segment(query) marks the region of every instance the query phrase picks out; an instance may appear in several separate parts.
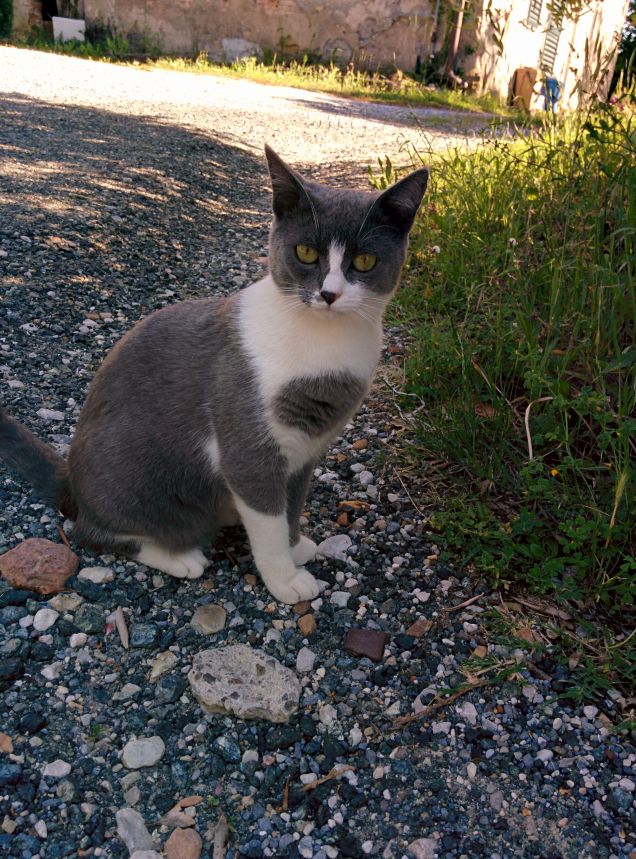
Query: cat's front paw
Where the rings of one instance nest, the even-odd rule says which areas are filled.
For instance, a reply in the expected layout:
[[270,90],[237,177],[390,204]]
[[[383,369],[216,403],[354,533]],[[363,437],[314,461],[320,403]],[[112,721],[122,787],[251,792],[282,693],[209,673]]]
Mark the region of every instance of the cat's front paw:
[[291,553],[293,561],[296,566],[301,567],[306,563],[314,559],[317,552],[317,544],[309,538],[301,534],[299,541],[291,549]]
[[276,582],[267,584],[268,589],[273,596],[278,600],[284,603],[292,605],[298,602],[315,599],[319,594],[321,590],[320,584],[314,576],[303,568],[299,568],[292,577],[285,581]]

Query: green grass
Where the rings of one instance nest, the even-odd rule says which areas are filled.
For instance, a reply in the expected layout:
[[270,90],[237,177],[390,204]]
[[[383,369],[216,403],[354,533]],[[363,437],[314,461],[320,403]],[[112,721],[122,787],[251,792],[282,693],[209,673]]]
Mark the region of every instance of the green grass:
[[[636,113],[632,107],[603,108],[557,121],[512,140],[485,140],[475,149],[411,155],[414,164],[431,163],[433,180],[413,235],[411,260],[394,309],[395,318],[413,335],[402,387],[412,408],[414,395],[425,406],[416,412],[412,467],[426,473],[439,502],[430,524],[442,537],[453,557],[504,590],[525,589],[564,601],[576,612],[612,625],[619,635],[612,656],[634,666],[633,642],[619,637],[634,609],[636,594],[636,163]],[[381,188],[396,177],[393,166],[385,161],[373,182]]]
[[316,62],[305,56],[299,59],[280,60],[275,54],[263,61],[250,58],[227,64],[212,62],[204,52],[194,58],[162,56],[159,44],[149,36],[139,37],[133,45],[124,37],[111,34],[105,30],[82,43],[77,41],[55,42],[40,30],[15,43],[21,47],[28,47],[96,60],[115,62],[130,62],[143,55],[144,66],[193,73],[246,79],[269,85],[286,86],[360,99],[410,105],[414,107],[429,106],[467,111],[494,113],[500,116],[520,118],[520,114],[507,108],[494,96],[487,94],[478,96],[448,89],[428,87],[399,70],[390,75],[365,71],[349,66],[343,67],[335,63]]

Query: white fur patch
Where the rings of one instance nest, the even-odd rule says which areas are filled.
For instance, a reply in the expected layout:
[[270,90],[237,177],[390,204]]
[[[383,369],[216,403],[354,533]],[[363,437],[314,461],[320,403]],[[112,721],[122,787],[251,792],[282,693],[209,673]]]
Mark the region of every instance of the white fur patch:
[[358,309],[362,312],[362,307],[365,302],[370,306],[365,309],[365,316],[372,307],[374,316],[378,308],[381,316],[384,305],[384,301],[378,297],[369,294],[359,282],[347,280],[342,267],[345,250],[344,246],[334,240],[329,247],[329,270],[322,284],[322,290],[331,293],[337,297],[331,305],[326,303],[319,293],[314,296],[312,302],[312,307],[323,313],[341,313]]
[[354,313],[332,313],[318,312],[305,304],[298,297],[281,292],[271,277],[267,277],[239,293],[239,323],[242,346],[250,357],[268,413],[268,421],[275,437],[288,461],[290,474],[319,454],[333,434],[320,438],[309,438],[301,431],[278,422],[274,419],[271,406],[279,392],[294,379],[300,377],[319,377],[330,373],[347,372],[367,385],[379,360],[382,340],[381,311],[371,319]]

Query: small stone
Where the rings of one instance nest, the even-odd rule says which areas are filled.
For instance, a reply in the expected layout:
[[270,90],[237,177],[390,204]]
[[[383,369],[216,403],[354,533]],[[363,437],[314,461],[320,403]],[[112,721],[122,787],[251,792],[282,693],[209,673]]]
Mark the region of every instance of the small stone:
[[583,708],[583,712],[585,717],[589,720],[594,720],[598,714],[599,711],[597,707],[593,705],[588,705]]
[[130,646],[138,648],[148,648],[153,647],[157,644],[159,637],[159,629],[152,624],[140,623],[132,624],[130,635]]
[[74,623],[79,629],[88,634],[92,634],[99,633],[104,631],[105,621],[103,609],[98,605],[88,603],[84,603],[77,609],[74,619]]
[[307,673],[312,671],[316,659],[316,655],[313,651],[306,647],[300,649],[297,655],[296,664],[296,670],[300,673]]
[[0,762],[0,786],[14,785],[19,781],[22,775],[22,768],[16,764],[6,763]]
[[84,598],[79,594],[72,592],[64,592],[58,594],[47,601],[49,606],[57,611],[61,614],[74,611],[84,602]]
[[3,732],[0,732],[0,753],[9,754],[13,753],[13,745],[12,738],[7,734]]
[[263,651],[241,644],[203,651],[195,655],[192,668],[188,677],[193,694],[207,712],[220,712],[247,719],[267,719],[274,722],[285,722],[297,711],[300,694],[300,684],[294,673]]
[[358,473],[357,477],[359,481],[363,487],[367,487],[374,482],[374,477],[372,473],[368,470],[364,470]]
[[161,760],[165,752],[165,745],[161,737],[155,735],[154,737],[137,739],[130,740],[124,747],[122,757],[122,762],[127,769],[136,769],[153,766]]
[[192,829],[175,829],[166,842],[164,846],[164,852],[167,859],[199,859],[202,849],[202,840],[198,833]]
[[114,579],[114,573],[110,568],[96,567],[89,567],[81,570],[78,574],[78,579],[89,581],[95,584],[102,584],[112,582]]
[[225,734],[213,740],[212,747],[227,763],[239,763],[241,760],[241,752],[239,747],[235,740]]
[[346,552],[348,548],[352,545],[352,539],[347,535],[335,535],[324,540],[317,546],[317,552],[326,558],[345,561],[347,557]]
[[535,699],[538,693],[537,687],[531,684],[527,684],[522,687],[522,693],[527,700],[531,702]]
[[63,412],[46,408],[39,408],[36,413],[40,418],[46,421],[58,422],[64,420],[65,416]]
[[408,845],[408,851],[413,855],[414,859],[436,859],[438,843],[436,839],[428,838],[421,838],[414,841]]
[[83,647],[86,643],[88,638],[87,633],[81,632],[79,633],[75,633],[71,635],[69,640],[69,644],[71,648],[76,648]]
[[177,664],[178,660],[175,654],[170,651],[166,651],[157,655],[152,665],[149,677],[150,682],[154,682],[167,673]]
[[636,785],[634,781],[628,777],[624,777],[619,780],[618,786],[620,789],[631,793],[636,789]]
[[67,776],[71,771],[71,765],[60,759],[58,759],[45,765],[42,770],[42,776],[58,779]]
[[476,777],[477,771],[477,766],[474,762],[470,762],[467,766],[467,774],[469,779],[472,780]]
[[142,815],[137,811],[131,808],[124,808],[116,811],[117,831],[118,835],[125,844],[131,854],[135,854],[136,851],[149,850],[153,850],[153,841],[147,829]]
[[439,734],[443,734],[447,736],[450,731],[451,725],[450,721],[442,721],[440,722],[436,722],[432,724],[432,731],[434,735]]
[[303,615],[307,613],[311,610],[311,603],[308,599],[297,603],[293,607],[293,609],[296,614]]
[[315,618],[313,614],[305,614],[298,619],[298,626],[301,632],[304,637],[309,637],[315,633],[317,627]]
[[340,591],[334,591],[331,596],[330,601],[331,604],[335,605],[339,608],[346,608],[348,602],[351,596],[350,592]]
[[193,629],[202,634],[208,635],[216,633],[224,628],[226,621],[226,610],[221,606],[213,604],[198,607],[195,611],[190,623]]
[[47,720],[44,714],[37,710],[31,710],[23,714],[19,722],[19,729],[21,733],[32,735],[36,733],[46,726]]
[[305,836],[300,839],[297,845],[297,850],[300,856],[304,859],[312,859],[314,853],[313,844],[313,840],[309,836]]
[[554,752],[549,749],[542,749],[537,752],[536,758],[544,763],[546,763],[551,760],[554,756]]
[[478,645],[473,651],[473,655],[479,658],[483,658],[487,656],[488,650],[487,646],[482,645]]
[[34,824],[34,829],[39,837],[43,840],[47,839],[48,833],[46,824],[43,820],[39,820]]
[[382,659],[385,647],[389,640],[389,636],[385,633],[377,630],[361,629],[349,629],[346,635],[344,645],[346,651],[352,655],[365,656],[378,663]]
[[417,639],[429,632],[433,625],[433,621],[431,620],[420,618],[408,627],[405,634]]
[[55,661],[49,665],[42,668],[40,673],[48,680],[52,681],[58,679],[61,673],[64,663],[61,661]]
[[67,580],[75,573],[79,565],[79,558],[63,544],[58,544],[43,538],[30,538],[0,556],[0,572],[13,588],[22,588],[42,594],[57,593],[63,589]]
[[321,723],[325,725],[329,725],[336,721],[337,717],[337,712],[335,708],[331,704],[327,704],[320,707],[319,712],[319,718]]
[[24,672],[24,665],[21,659],[17,657],[6,658],[0,659],[0,681],[14,680],[20,677]]
[[33,620],[33,626],[36,631],[42,632],[53,626],[59,616],[58,612],[50,608],[42,608],[35,613]]
[[456,708],[461,717],[471,726],[475,726],[477,721],[478,714],[474,705],[470,702],[464,702]]
[[158,852],[154,850],[138,850],[131,854],[130,859],[164,859],[164,857]]
[[356,450],[362,450],[367,449],[368,445],[368,439],[357,439],[352,443],[352,447]]

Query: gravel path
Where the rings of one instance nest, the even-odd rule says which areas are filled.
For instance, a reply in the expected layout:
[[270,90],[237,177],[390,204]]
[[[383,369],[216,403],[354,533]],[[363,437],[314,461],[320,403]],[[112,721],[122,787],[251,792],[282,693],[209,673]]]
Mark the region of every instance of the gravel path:
[[[636,857],[634,826],[635,749],[612,730],[624,703],[616,691],[576,709],[555,698],[569,687],[567,673],[549,655],[491,641],[482,617],[495,595],[487,593],[462,609],[447,611],[478,595],[466,575],[448,565],[428,534],[425,521],[390,463],[402,429],[395,406],[378,389],[318,468],[306,513],[308,534],[327,543],[311,569],[330,586],[319,600],[299,610],[274,604],[256,580],[241,532],[229,532],[204,579],[183,584],[119,558],[80,553],[81,569],[98,566],[101,585],[79,575],[52,607],[44,597],[0,585],[0,856],[50,859],[75,856],[126,857],[152,845],[174,859],[199,855],[195,829],[202,838],[202,856],[211,858],[215,827],[222,811],[232,824],[225,857],[463,857],[568,859]],[[137,319],[169,301],[241,288],[262,273],[269,205],[262,147],[266,139],[295,164],[318,175],[364,183],[365,165],[386,154],[398,159],[405,140],[421,140],[409,111],[229,80],[126,68],[0,47],[0,393],[9,410],[62,449],[67,445],[90,377],[110,346]],[[194,699],[186,678],[195,653],[224,643],[261,648],[294,671],[301,683],[299,713],[284,725],[205,714]],[[0,553],[35,535],[58,541],[58,518],[0,468]],[[347,652],[343,640],[351,627],[387,635],[379,661]],[[436,707],[440,690],[505,669],[510,679],[463,694],[444,707]],[[452,119],[445,110],[416,112],[440,146],[453,136]],[[222,606],[209,612],[223,628],[206,634],[193,616],[197,607]],[[118,606],[132,639],[125,649],[113,621]],[[400,358],[400,333],[394,331],[384,373]],[[136,753],[150,754],[148,766],[135,769]],[[141,748],[128,742],[155,737]]]

